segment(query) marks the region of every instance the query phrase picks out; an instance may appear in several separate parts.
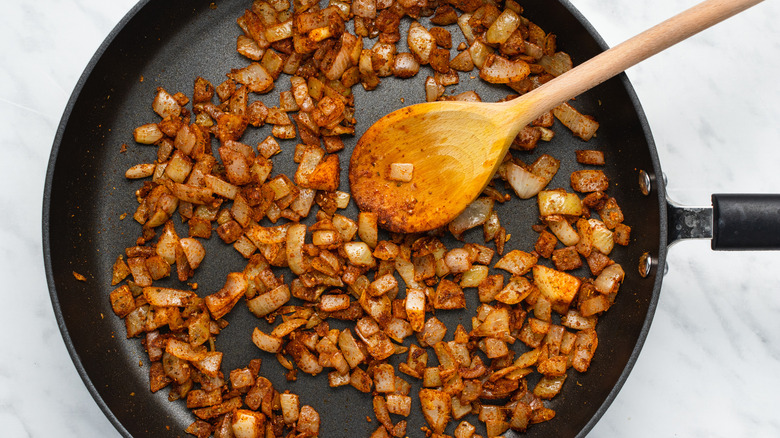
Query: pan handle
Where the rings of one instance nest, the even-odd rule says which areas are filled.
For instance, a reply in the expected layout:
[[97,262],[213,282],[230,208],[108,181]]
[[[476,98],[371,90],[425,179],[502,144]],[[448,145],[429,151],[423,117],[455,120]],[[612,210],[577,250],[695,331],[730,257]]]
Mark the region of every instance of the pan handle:
[[711,238],[712,250],[767,250],[780,249],[780,194],[712,194],[712,207],[682,207],[671,201],[667,200],[667,214],[669,219],[668,240],[670,244],[680,240],[692,238]]

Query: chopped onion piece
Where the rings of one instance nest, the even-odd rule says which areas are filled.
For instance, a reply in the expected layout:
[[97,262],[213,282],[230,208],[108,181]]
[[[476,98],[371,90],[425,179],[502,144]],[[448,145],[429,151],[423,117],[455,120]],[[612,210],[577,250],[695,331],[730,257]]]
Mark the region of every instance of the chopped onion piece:
[[559,76],[573,68],[573,64],[569,55],[564,52],[557,52],[551,56],[544,55],[539,61],[538,64],[542,66],[546,72],[555,76]]
[[619,264],[615,263],[604,268],[595,280],[594,285],[597,290],[603,294],[609,294],[617,292],[618,289],[623,280],[625,274],[622,268]]
[[393,75],[399,78],[409,78],[414,76],[420,71],[420,64],[411,53],[403,52],[395,56],[393,68]]
[[471,267],[470,255],[468,251],[462,248],[456,248],[446,253],[444,259],[451,273],[456,274],[462,273],[468,271]]
[[571,302],[579,289],[581,281],[577,278],[569,274],[546,267],[542,265],[534,265],[533,270],[534,284],[538,287],[540,292],[551,302],[567,305]]
[[488,46],[483,43],[479,40],[474,40],[469,48],[470,55],[473,63],[476,67],[481,69],[486,61],[487,57],[491,54],[493,50]]
[[355,16],[360,17],[371,19],[375,18],[377,14],[377,0],[353,0],[352,5],[351,11]]
[[158,92],[152,104],[153,109],[161,118],[172,117],[178,117],[181,112],[181,106],[174,97],[167,92],[162,88],[158,88]]
[[455,236],[460,235],[467,230],[483,224],[487,219],[493,209],[494,199],[483,197],[477,199],[467,206],[465,210],[458,215],[447,227]]
[[164,134],[156,123],[151,123],[142,125],[134,129],[133,135],[136,142],[142,144],[154,144],[163,138]]
[[457,21],[460,28],[468,44],[472,44],[476,38],[474,32],[472,28],[469,24],[469,21],[472,15],[471,13],[463,13],[458,17]]
[[551,215],[545,217],[545,222],[549,227],[551,232],[566,246],[571,246],[575,245],[580,241],[580,237],[576,230],[572,226],[562,215]]
[[474,66],[474,63],[471,56],[471,52],[468,50],[464,50],[457,55],[451,59],[449,64],[452,69],[465,72],[469,72],[473,70]]
[[589,219],[588,222],[590,226],[589,231],[590,236],[593,247],[603,254],[606,255],[610,254],[614,246],[614,240],[612,231],[609,230],[604,223],[596,219]]
[[509,161],[505,166],[505,174],[507,180],[517,195],[522,199],[528,199],[538,194],[547,185],[548,181]]
[[365,242],[348,242],[343,245],[345,254],[351,263],[356,266],[366,267],[370,267],[374,266],[376,262],[372,254],[371,248]]
[[586,141],[590,140],[595,134],[600,124],[591,117],[582,114],[567,103],[564,103],[553,109],[554,116],[558,119],[577,136]]
[[442,391],[427,388],[420,390],[419,395],[421,405],[424,417],[434,432],[441,434],[444,430],[449,422],[451,413],[451,399],[450,395]]
[[538,260],[538,258],[535,254],[529,253],[519,250],[512,250],[498,261],[495,266],[496,269],[502,269],[510,272],[515,275],[523,275],[530,271],[534,266]]
[[515,12],[510,9],[505,9],[490,26],[487,31],[485,37],[488,44],[503,44],[509,37],[519,26],[521,22],[520,17]]
[[255,328],[253,332],[252,339],[253,343],[260,349],[267,352],[272,353],[276,353],[280,352],[283,346],[283,340],[277,337],[269,335],[263,332],[259,328]]
[[541,216],[547,216],[556,214],[565,215],[578,216],[582,214],[583,210],[583,206],[581,200],[576,194],[567,192],[561,189],[541,191],[538,195],[538,203]]
[[153,175],[156,167],[156,165],[151,163],[147,163],[143,164],[139,164],[131,167],[125,172],[125,177],[129,179],[137,179],[146,178]]
[[287,229],[286,236],[286,243],[285,247],[288,265],[294,274],[301,275],[307,271],[307,268],[302,250],[305,241],[306,231],[306,224],[293,224]]
[[419,63],[423,65],[428,64],[433,50],[436,46],[435,38],[419,22],[415,21],[409,27],[407,38],[407,43],[411,52]]
[[414,163],[401,163],[397,162],[390,164],[390,170],[388,175],[388,179],[393,181],[406,182],[410,182],[412,179],[414,167]]
[[[527,63],[521,60],[511,61],[503,57],[491,53],[486,56],[481,66],[475,58],[475,65],[480,66],[480,77],[485,80],[492,83],[499,83],[503,84],[520,81],[526,78],[530,72],[530,68]],[[474,54],[472,50],[472,58]]]
[[270,91],[274,86],[274,79],[262,65],[256,62],[254,62],[245,68],[232,70],[228,76],[237,82],[247,86],[250,92],[263,93]]

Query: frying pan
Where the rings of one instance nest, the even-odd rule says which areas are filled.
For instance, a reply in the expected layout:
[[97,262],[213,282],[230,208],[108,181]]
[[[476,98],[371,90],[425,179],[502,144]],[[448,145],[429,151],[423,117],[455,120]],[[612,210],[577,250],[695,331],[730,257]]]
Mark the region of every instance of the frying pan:
[[[123,436],[180,436],[193,418],[182,403],[168,403],[166,391],[148,392],[148,368],[138,365],[147,357],[138,340],[124,340],[124,323],[113,315],[108,300],[112,261],[133,243],[141,226],[121,216],[136,209],[133,193],[140,183],[125,180],[123,171],[134,164],[153,161],[155,149],[132,144],[132,129],[157,118],[149,107],[157,86],[189,94],[197,74],[219,84],[225,72],[247,63],[233,49],[239,30],[234,21],[249,4],[245,1],[224,1],[212,9],[210,1],[141,1],[112,32],[88,66],[68,104],[53,145],[44,194],[43,237],[47,279],[56,316],[66,344],[80,374],[97,403]],[[768,218],[758,214],[777,212],[778,199],[740,196],[716,196],[714,209],[686,209],[667,202],[662,175],[652,138],[639,103],[624,74],[579,97],[575,105],[601,122],[598,138],[586,144],[574,139],[558,126],[552,143],[520,158],[531,161],[546,151],[562,160],[562,167],[551,187],[568,187],[567,175],[576,168],[572,150],[588,147],[606,151],[608,164],[604,170],[614,184],[609,193],[616,197],[634,231],[630,247],[617,249],[611,256],[629,272],[614,307],[599,322],[600,346],[587,374],[571,373],[562,393],[548,404],[558,412],[555,420],[529,428],[528,436],[583,436],[593,427],[619,391],[638,355],[650,325],[660,289],[667,248],[676,239],[714,234],[714,248],[750,247],[779,244],[762,240]],[[370,397],[351,388],[328,389],[325,377],[302,377],[289,384],[273,358],[258,351],[249,338],[252,328],[262,324],[239,304],[227,318],[230,325],[217,340],[217,347],[226,353],[224,370],[245,366],[251,358],[263,357],[262,371],[278,388],[287,388],[301,396],[302,403],[314,406],[322,416],[321,436],[367,436],[377,425],[364,420],[372,415]],[[539,0],[524,2],[526,16],[546,30],[557,34],[560,48],[570,54],[576,64],[607,48],[596,32],[569,3]],[[425,72],[408,81],[386,79],[378,89],[368,94],[355,87],[359,125],[355,139],[345,139],[344,159],[360,134],[378,118],[398,107],[422,101]],[[219,290],[227,272],[243,268],[244,259],[214,238],[206,243],[208,256],[194,278],[203,294]],[[503,223],[513,236],[510,246],[527,249],[536,239],[529,226],[537,221],[534,205],[514,200],[499,207]],[[508,90],[462,78],[458,91],[476,89],[485,100],[501,99]],[[282,142],[283,153],[275,161],[276,171],[291,174],[293,142]],[[418,413],[409,417],[410,436],[424,424]],[[451,327],[465,316],[436,314]],[[266,129],[244,137],[249,144],[270,134]],[[749,228],[739,225],[742,217],[762,219]],[[276,104],[276,92],[262,97],[263,101]],[[87,282],[75,281],[73,271],[86,276]],[[477,233],[467,233],[466,240],[480,242]],[[123,143],[131,144],[125,153],[119,151]],[[641,265],[645,276],[636,274]]]

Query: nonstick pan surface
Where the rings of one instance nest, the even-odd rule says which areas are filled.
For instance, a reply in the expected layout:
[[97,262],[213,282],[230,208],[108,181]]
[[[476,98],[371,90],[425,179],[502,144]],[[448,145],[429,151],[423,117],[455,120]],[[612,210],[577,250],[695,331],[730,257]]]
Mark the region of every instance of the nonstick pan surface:
[[[150,107],[157,87],[190,95],[195,76],[203,76],[218,85],[231,68],[240,68],[248,62],[233,50],[240,30],[234,21],[251,3],[244,1],[218,2],[177,0],[140,2],[108,37],[86,70],[67,107],[54,143],[45,187],[43,232],[46,268],[53,304],[67,347],[87,387],[110,420],[126,436],[181,436],[194,418],[182,404],[167,401],[167,391],[149,393],[147,356],[138,340],[126,340],[124,323],[112,313],[109,301],[111,267],[117,255],[133,245],[141,227],[131,219],[137,205],[133,194],[141,183],[125,180],[124,171],[132,165],[155,160],[155,149],[132,143],[133,128],[158,119]],[[658,178],[651,196],[642,195],[637,182],[639,169],[660,176],[657,156],[642,112],[628,81],[622,75],[577,98],[575,106],[600,121],[598,137],[587,143],[575,139],[558,123],[554,140],[520,157],[528,162],[545,152],[562,160],[562,168],[549,187],[568,187],[568,174],[576,168],[573,150],[587,148],[604,150],[608,164],[604,170],[612,182],[610,194],[616,197],[634,231],[630,247],[616,249],[612,256],[628,273],[615,306],[599,321],[599,347],[589,371],[583,375],[571,370],[562,393],[548,404],[558,413],[555,420],[530,427],[528,436],[582,436],[592,427],[616,395],[636,359],[650,324],[660,286],[660,273],[654,268],[646,279],[636,274],[640,257],[647,252],[663,267],[666,249],[665,201],[662,178]],[[326,374],[313,378],[301,374],[296,382],[286,382],[283,371],[272,356],[262,353],[250,342],[251,329],[264,325],[239,304],[226,318],[231,323],[217,339],[217,348],[225,353],[223,371],[246,365],[253,358],[263,358],[262,372],[280,390],[289,389],[322,414],[321,436],[368,436],[378,425],[365,419],[373,416],[370,396],[348,387],[328,389]],[[525,15],[546,30],[557,34],[559,47],[571,55],[576,65],[607,48],[595,31],[568,2],[524,1]],[[358,123],[356,137],[344,139],[347,148],[342,154],[342,190],[348,190],[345,164],[351,149],[363,131],[380,117],[400,107],[424,100],[425,69],[411,80],[385,79],[377,90],[368,93],[354,86]],[[206,245],[208,255],[194,277],[203,296],[220,289],[228,272],[242,269],[245,261],[231,248],[214,237]],[[529,227],[537,222],[535,202],[513,200],[498,207],[503,223],[512,235],[508,248],[531,249],[537,235]],[[454,92],[475,89],[485,101],[505,97],[509,90],[462,77]],[[275,172],[292,174],[294,141],[281,142],[283,153],[275,159]],[[436,314],[451,327],[460,322],[469,327],[470,313]],[[407,434],[415,437],[424,422],[414,405]],[[287,89],[283,77],[274,92],[258,97],[271,106],[278,103],[278,91]],[[268,127],[244,136],[245,143],[259,142],[271,133]],[[481,232],[467,232],[466,241],[480,242]],[[87,278],[85,282],[75,280],[74,270]]]

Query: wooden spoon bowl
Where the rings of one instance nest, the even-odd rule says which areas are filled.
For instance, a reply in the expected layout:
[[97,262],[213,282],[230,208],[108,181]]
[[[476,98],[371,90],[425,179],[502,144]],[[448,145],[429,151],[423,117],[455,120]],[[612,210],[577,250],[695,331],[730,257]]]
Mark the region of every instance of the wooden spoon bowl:
[[[352,194],[360,210],[377,212],[379,225],[393,232],[418,232],[438,228],[459,214],[473,199],[472,193],[479,194],[490,181],[514,136],[509,131],[513,126],[502,121],[501,116],[507,114],[501,105],[454,101],[424,103],[407,107],[387,115],[371,126],[361,138],[351,158],[349,175]],[[391,163],[414,163],[413,180],[406,183],[390,180],[388,176]],[[497,130],[502,132],[498,135],[490,135]]]

